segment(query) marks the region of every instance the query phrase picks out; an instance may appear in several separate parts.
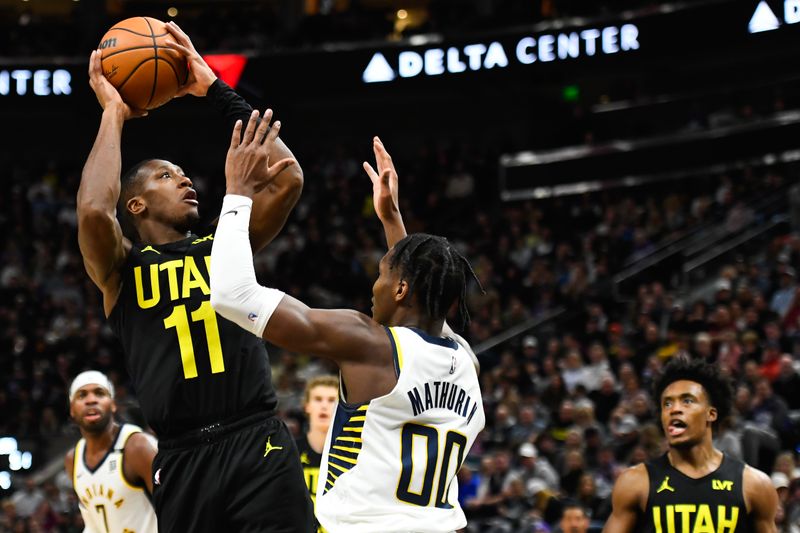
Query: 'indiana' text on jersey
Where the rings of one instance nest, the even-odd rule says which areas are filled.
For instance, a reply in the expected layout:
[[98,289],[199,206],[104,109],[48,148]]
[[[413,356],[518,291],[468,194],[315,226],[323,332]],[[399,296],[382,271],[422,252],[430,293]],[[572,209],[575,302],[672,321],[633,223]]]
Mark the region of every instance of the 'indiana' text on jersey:
[[645,531],[655,533],[745,533],[753,531],[750,519],[747,516],[742,487],[744,464],[734,459],[724,456],[721,464],[715,471],[698,479],[690,478],[671,466],[667,454],[647,464],[650,486],[647,509],[643,518],[645,522]]
[[161,439],[178,435],[186,431],[247,413],[274,409],[276,401],[272,386],[266,351],[262,340],[215,313],[210,304],[209,266],[213,234],[202,237],[193,235],[176,242],[159,245],[133,245],[122,271],[122,285],[118,300],[109,317],[109,324],[122,341],[126,365],[135,385],[146,419]]

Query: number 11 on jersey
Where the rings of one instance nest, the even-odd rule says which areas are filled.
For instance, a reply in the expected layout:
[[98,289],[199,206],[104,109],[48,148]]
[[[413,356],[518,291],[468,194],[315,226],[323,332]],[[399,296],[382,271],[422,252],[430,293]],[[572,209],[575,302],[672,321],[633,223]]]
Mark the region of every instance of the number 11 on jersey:
[[[166,329],[175,328],[177,333],[184,375],[185,379],[192,379],[198,376],[194,351],[194,346],[189,325],[189,317],[185,305],[177,305],[169,316],[163,320]],[[225,371],[218,326],[215,312],[209,301],[205,300],[197,310],[191,312],[191,322],[198,322],[202,321],[204,325],[212,373],[220,373]]]

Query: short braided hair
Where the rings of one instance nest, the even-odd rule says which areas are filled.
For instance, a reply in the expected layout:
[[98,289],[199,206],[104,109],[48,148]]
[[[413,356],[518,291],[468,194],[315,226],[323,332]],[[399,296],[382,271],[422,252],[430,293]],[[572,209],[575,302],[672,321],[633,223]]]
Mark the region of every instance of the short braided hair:
[[480,288],[480,283],[467,259],[444,237],[421,233],[415,233],[407,236],[395,244],[393,253],[390,259],[390,268],[399,267],[400,277],[409,283],[409,295],[415,296],[424,313],[432,319],[444,319],[453,304],[457,303],[458,317],[463,327],[469,320],[469,314],[466,303],[467,275],[471,276]]

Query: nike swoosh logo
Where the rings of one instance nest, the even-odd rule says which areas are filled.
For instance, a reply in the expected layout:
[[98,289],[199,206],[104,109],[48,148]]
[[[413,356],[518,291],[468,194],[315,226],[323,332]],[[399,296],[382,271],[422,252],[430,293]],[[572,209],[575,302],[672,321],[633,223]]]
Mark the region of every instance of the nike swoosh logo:
[[223,216],[229,214],[233,213],[231,214],[237,215],[238,211],[236,210],[232,210],[223,214]]

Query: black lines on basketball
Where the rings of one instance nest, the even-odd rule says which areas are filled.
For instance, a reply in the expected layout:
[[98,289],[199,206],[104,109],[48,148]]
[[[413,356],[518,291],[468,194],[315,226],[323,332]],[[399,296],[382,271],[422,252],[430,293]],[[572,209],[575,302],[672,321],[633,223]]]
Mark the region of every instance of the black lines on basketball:
[[151,93],[147,103],[148,107],[152,101],[154,97],[158,81],[158,46],[156,38],[155,33],[151,24],[149,20],[145,17],[145,21],[150,29],[150,35],[152,39],[153,43],[153,57],[156,61],[156,66],[154,69],[153,81],[152,86]]
[[103,59],[107,59],[119,54],[134,50],[150,49],[154,47],[151,45],[145,45],[132,47],[105,54]]
[[164,23],[156,19],[148,17],[134,17],[119,22],[103,36],[100,42],[101,59],[104,75],[119,91],[124,101],[136,109],[153,109],[169,101],[188,78],[188,67],[185,56],[165,45],[165,41],[171,37]]

